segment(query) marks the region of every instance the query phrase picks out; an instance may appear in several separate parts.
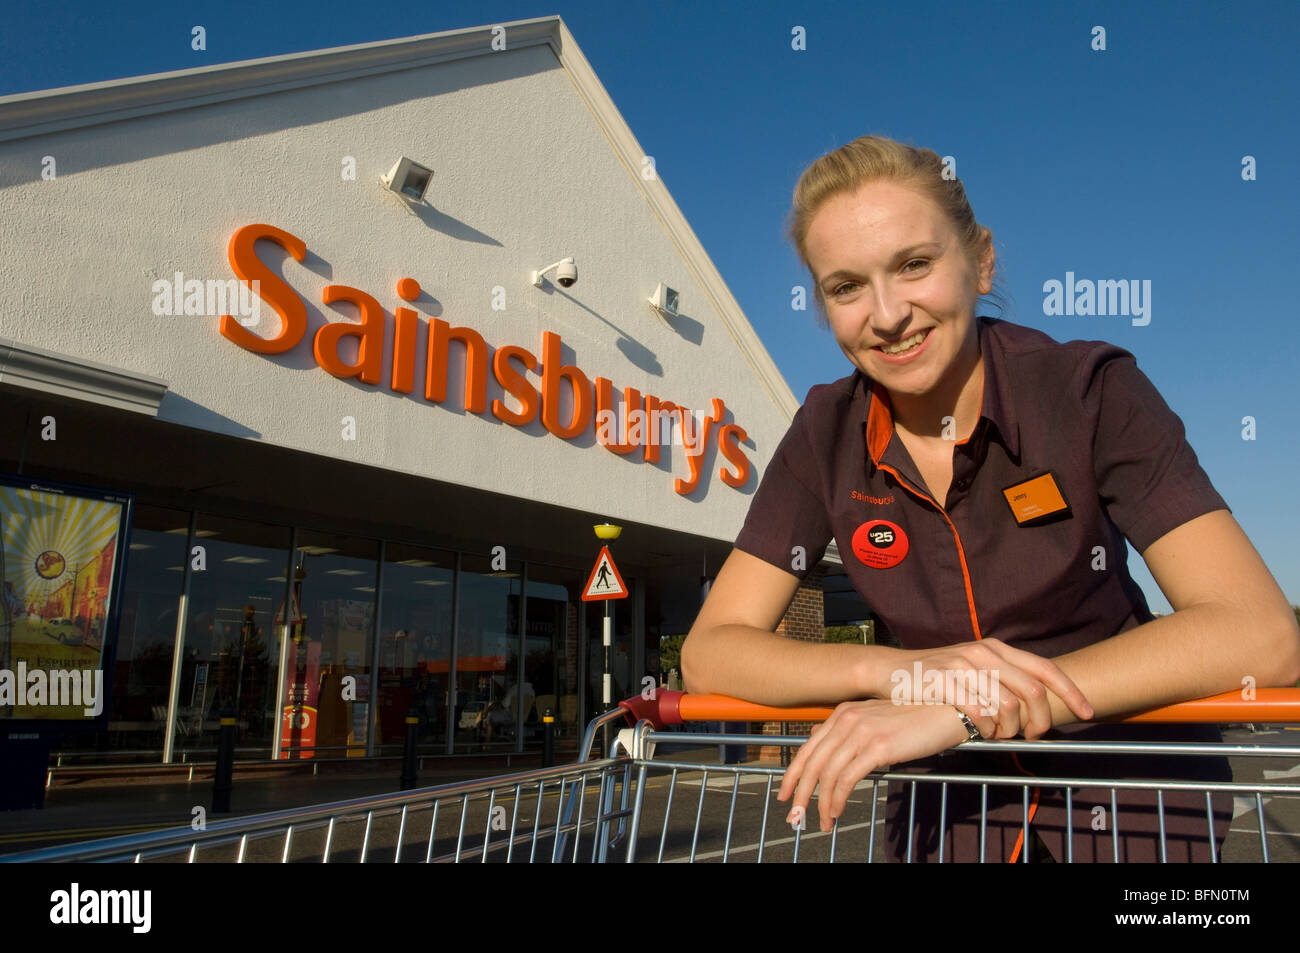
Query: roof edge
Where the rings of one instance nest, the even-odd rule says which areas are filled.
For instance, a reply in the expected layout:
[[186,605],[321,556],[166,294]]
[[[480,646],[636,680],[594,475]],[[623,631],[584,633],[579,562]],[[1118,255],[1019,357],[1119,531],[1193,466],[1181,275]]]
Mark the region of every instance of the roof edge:
[[0,97],[0,142],[212,103],[438,63],[491,53],[492,30],[506,28],[510,49],[545,44],[558,46],[559,17],[550,16],[510,22],[214,65],[16,94]]
[[530,19],[141,76],[0,97],[0,142],[309,86],[490,54],[494,29],[505,28],[510,49],[548,44],[608,140],[702,288],[740,352],[779,411],[790,421],[800,404],[659,176],[646,181],[640,171],[645,153],[559,15]]
[[642,160],[646,155],[566,26],[557,17],[558,55],[565,70],[627,169],[703,289],[741,353],[778,409],[791,421],[800,404],[686,219],[657,172],[649,181],[642,176]]

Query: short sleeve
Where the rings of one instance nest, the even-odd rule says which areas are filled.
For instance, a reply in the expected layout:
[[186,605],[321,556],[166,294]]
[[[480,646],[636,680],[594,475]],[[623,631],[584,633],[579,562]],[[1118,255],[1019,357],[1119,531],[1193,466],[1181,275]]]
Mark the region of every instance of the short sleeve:
[[[735,544],[740,549],[796,576],[802,581],[819,563],[831,540],[833,533],[824,497],[817,489],[822,483],[817,467],[818,457],[814,455],[805,426],[807,416],[805,407],[801,407],[766,468]],[[803,559],[799,562],[796,547],[802,547]]]
[[1092,452],[1099,496],[1112,521],[1140,553],[1172,529],[1199,516],[1218,509],[1230,509],[1210,481],[1186,438],[1182,420],[1173,412],[1130,353],[1114,346],[1095,353],[1086,366],[1085,405],[1098,416]]

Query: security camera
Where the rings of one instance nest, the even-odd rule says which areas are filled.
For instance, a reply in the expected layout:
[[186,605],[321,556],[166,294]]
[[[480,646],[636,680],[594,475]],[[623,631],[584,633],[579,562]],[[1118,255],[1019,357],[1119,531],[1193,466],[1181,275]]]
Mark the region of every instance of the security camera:
[[563,287],[567,288],[572,286],[576,283],[577,277],[577,271],[575,262],[571,257],[561,262],[558,267],[556,273],[556,280]]
[[531,278],[534,287],[542,287],[544,274],[555,269],[555,281],[564,288],[572,287],[577,282],[577,271],[574,259],[570,257],[561,260],[539,271],[533,271]]

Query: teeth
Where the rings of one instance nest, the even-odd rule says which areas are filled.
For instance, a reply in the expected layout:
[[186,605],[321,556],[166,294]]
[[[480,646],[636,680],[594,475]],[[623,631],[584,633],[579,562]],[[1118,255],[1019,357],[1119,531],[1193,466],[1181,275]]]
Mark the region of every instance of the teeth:
[[922,331],[902,341],[895,345],[886,346],[882,346],[881,350],[885,353],[893,356],[910,350],[921,343],[926,336],[926,332]]

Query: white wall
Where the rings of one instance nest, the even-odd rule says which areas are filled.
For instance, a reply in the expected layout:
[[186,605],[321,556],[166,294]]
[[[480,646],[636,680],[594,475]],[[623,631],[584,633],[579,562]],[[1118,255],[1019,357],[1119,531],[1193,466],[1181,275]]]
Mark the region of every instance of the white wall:
[[[159,417],[177,423],[724,539],[735,538],[764,465],[788,424],[715,314],[666,232],[548,47],[535,47],[0,143],[0,301],[0,336],[163,378],[171,385]],[[376,298],[387,313],[390,341],[398,278],[416,277],[425,291],[415,310],[478,330],[491,346],[521,345],[540,357],[542,331],[558,332],[566,344],[566,359],[589,375],[704,410],[718,396],[750,437],[751,478],[742,493],[717,478],[726,458],[711,449],[701,487],[687,499],[673,491],[673,477],[688,473],[682,447],[663,447],[669,468],[618,458],[587,437],[567,442],[546,432],[539,421],[518,429],[491,417],[491,400],[503,393],[489,376],[488,414],[465,414],[455,377],[445,406],[424,401],[422,359],[410,397],[389,390],[389,358],[379,388],[334,378],[315,365],[309,335],[327,320],[354,320],[352,307],[321,304],[325,284],[353,285]],[[218,334],[216,316],[154,316],[152,283],[162,278],[230,279],[226,244],[237,227],[258,222],[274,224],[305,240],[310,257],[301,265],[264,242],[258,248],[308,303],[309,336],[287,355],[267,356],[245,351]],[[402,154],[435,168],[429,208],[417,215],[377,181]],[[655,318],[643,304],[659,280],[679,288],[686,325],[703,325],[698,343]],[[572,289],[532,288],[528,272],[570,254],[578,261],[579,281]],[[259,333],[270,334],[279,319],[264,305]],[[507,311],[490,309],[495,286],[505,288]],[[345,155],[356,158],[356,181],[340,177]],[[340,437],[345,416],[356,418],[357,440]],[[54,156],[58,177],[42,180],[41,162]]]

